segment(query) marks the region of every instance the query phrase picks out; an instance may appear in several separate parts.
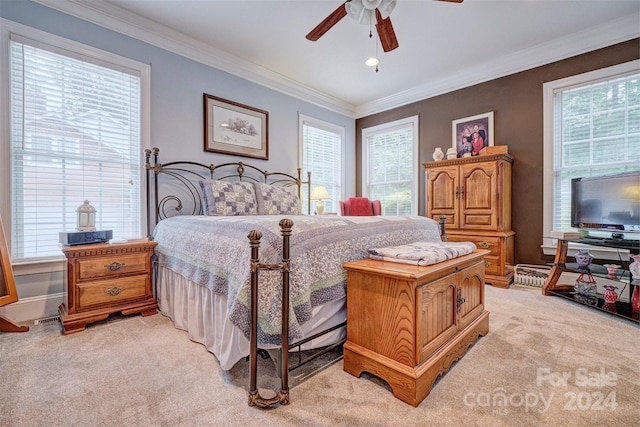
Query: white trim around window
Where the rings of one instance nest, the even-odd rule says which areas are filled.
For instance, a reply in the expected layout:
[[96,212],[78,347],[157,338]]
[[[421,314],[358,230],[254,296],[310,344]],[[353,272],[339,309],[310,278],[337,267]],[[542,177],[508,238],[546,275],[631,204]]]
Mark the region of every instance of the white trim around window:
[[[0,197],[0,215],[2,215],[6,235],[11,236],[12,195],[10,190],[12,186],[11,157],[11,126],[10,53],[9,49],[11,40],[16,40],[46,49],[53,52],[137,76],[140,80],[140,116],[140,158],[144,159],[144,149],[150,147],[150,77],[151,69],[149,65],[83,44],[50,34],[15,22],[0,18],[0,103],[2,112],[0,116],[0,186],[3,190]],[[59,271],[62,267],[62,253],[60,257],[45,259],[36,259],[20,264],[16,264],[17,275],[37,273],[42,273],[44,269],[48,271]],[[145,197],[145,175],[143,166],[141,161],[139,172],[141,213],[140,222],[140,229],[144,231],[146,222]]]
[[[410,198],[411,202],[410,215],[418,215],[418,207],[419,199],[418,195],[419,171],[418,153],[419,137],[419,116],[414,116],[362,129],[362,197],[371,197],[372,191],[372,185],[375,185],[370,178],[370,150],[369,143],[371,139],[380,136],[387,135],[408,130],[411,130],[411,159],[408,164],[397,165],[398,169],[405,168],[410,170],[411,190]],[[385,204],[383,199],[383,211],[385,211]],[[395,180],[391,179],[387,182],[392,182]]]
[[[542,247],[545,254],[554,255],[556,246],[554,239],[548,237],[553,228],[553,218],[555,194],[554,189],[554,163],[555,159],[554,144],[554,115],[554,96],[557,91],[590,84],[640,71],[640,60],[636,60],[625,63],[553,81],[543,84],[543,237],[543,243]],[[601,250],[606,252],[606,247]]]
[[[344,197],[345,169],[345,138],[346,132],[344,127],[299,113],[299,164],[302,169],[303,181],[307,179],[307,172],[311,172],[311,184],[312,190],[317,186],[324,186],[332,199],[324,201],[325,212],[337,213],[339,201]],[[308,203],[307,186],[303,186],[303,213],[312,214],[315,210],[316,201],[310,202],[311,212],[307,211]],[[306,144],[315,143],[316,145],[307,152]]]

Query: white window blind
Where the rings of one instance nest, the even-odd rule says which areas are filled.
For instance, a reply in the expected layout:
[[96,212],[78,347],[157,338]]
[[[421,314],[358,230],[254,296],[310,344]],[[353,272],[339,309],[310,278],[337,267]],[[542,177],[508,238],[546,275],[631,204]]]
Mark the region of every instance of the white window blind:
[[595,82],[590,82],[571,87],[557,89],[553,94],[554,110],[553,126],[554,138],[554,202],[553,229],[563,230],[571,228],[571,178],[598,176],[640,170],[640,72],[628,75],[615,77]]
[[[302,118],[301,123],[302,145],[302,169],[304,173],[311,171],[312,189],[317,186],[324,186],[332,199],[324,201],[324,212],[337,212],[342,192],[342,152],[344,129],[309,118]],[[315,210],[316,201],[311,201],[312,214]],[[306,187],[303,200],[307,200]]]
[[112,230],[114,237],[139,237],[141,233],[141,76],[118,65],[109,66],[76,53],[72,54],[37,42],[20,39],[10,41],[11,128],[12,224],[12,259],[25,261],[60,256],[59,232],[76,230],[76,208],[88,199],[96,209],[96,227],[100,230]]
[[363,184],[364,182],[363,194],[373,200],[381,200],[383,215],[398,216],[417,214],[417,117],[408,119],[363,130],[364,158],[363,163],[364,175]]

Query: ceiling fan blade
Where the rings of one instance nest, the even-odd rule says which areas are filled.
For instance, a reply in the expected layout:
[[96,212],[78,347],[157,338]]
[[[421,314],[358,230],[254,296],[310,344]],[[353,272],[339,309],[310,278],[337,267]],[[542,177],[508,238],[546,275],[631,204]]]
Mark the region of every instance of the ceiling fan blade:
[[461,3],[465,0],[434,0],[437,1],[453,2],[456,3]]
[[311,41],[316,41],[323,35],[343,18],[347,15],[346,4],[351,0],[347,0],[319,24],[310,32],[306,36],[307,39]]
[[388,52],[393,50],[399,47],[399,46],[391,21],[389,16],[383,20],[380,11],[377,9],[375,9],[377,22],[376,26],[380,41],[384,52]]

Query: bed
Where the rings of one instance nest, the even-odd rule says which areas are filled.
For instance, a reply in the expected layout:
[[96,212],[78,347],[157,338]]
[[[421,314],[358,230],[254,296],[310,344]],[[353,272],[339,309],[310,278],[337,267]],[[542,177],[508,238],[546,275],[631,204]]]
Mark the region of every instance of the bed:
[[[187,331],[190,339],[203,344],[218,360],[223,370],[228,370],[250,353],[250,301],[251,251],[248,236],[254,229],[260,232],[260,262],[267,264],[280,262],[283,256],[281,221],[286,218],[293,222],[289,239],[290,254],[289,273],[289,343],[302,342],[301,349],[320,348],[345,341],[346,304],[346,274],[342,267],[343,263],[368,257],[367,248],[400,245],[417,241],[440,241],[441,230],[435,221],[424,217],[350,217],[302,214],[301,195],[310,190],[310,177],[303,183],[299,169],[297,175],[265,172],[242,163],[229,163],[215,166],[191,162],[159,163],[157,149],[147,151],[146,157],[149,234],[158,244],[156,251],[156,288],[160,311],[172,319],[176,327]],[[268,350],[280,348],[282,319],[281,304],[281,271],[260,271],[258,310],[257,344],[260,349]],[[254,208],[251,188],[256,199]]]

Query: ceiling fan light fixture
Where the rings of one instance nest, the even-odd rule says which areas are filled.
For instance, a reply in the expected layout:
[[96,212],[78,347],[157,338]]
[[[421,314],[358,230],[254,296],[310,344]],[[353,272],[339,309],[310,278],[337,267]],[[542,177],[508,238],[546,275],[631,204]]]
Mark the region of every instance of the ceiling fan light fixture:
[[364,8],[364,7],[361,1],[353,0],[345,4],[345,8],[350,18],[356,21],[360,22]]
[[369,57],[365,62],[366,65],[370,67],[377,66],[379,63],[379,59],[376,57]]
[[362,3],[365,8],[369,10],[372,10],[379,7],[383,0],[361,0]]
[[[311,41],[316,41],[335,25],[343,18],[348,15],[354,20],[360,23],[372,26],[374,23],[380,39],[384,52],[388,52],[398,48],[398,41],[390,19],[390,15],[395,8],[397,0],[345,0],[342,4],[317,25],[313,30],[306,35],[306,38]],[[444,2],[461,3],[464,0],[435,0]],[[370,38],[373,30],[370,27]]]
[[378,8],[382,17],[382,19],[385,19],[389,17],[391,13],[395,8],[397,0],[383,0]]
[[373,19],[371,13],[377,8],[384,20],[389,17],[391,13],[395,8],[397,0],[351,0],[345,4],[345,9],[349,17],[363,25],[369,25],[376,22],[374,18]]
[[356,21],[363,25],[368,25],[372,22],[369,9],[364,5],[363,0],[350,0],[345,6],[348,16],[355,21]]

